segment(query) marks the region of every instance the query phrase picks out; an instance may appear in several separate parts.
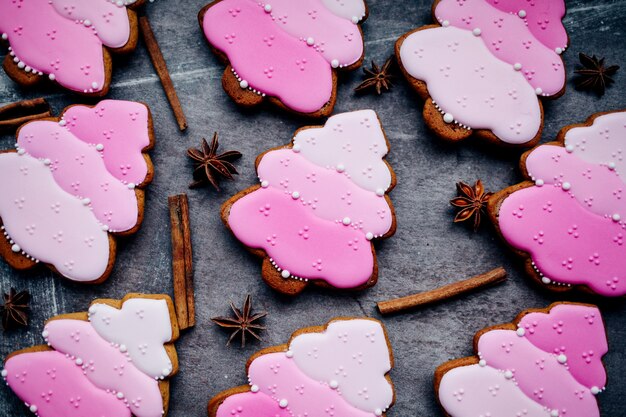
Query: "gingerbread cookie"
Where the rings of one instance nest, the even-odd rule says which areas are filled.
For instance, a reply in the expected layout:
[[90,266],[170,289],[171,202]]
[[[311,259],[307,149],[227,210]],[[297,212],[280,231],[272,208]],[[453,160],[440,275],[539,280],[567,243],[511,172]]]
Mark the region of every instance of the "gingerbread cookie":
[[336,100],[337,70],[351,70],[359,67],[363,61],[364,45],[361,30],[358,25],[366,19],[368,12],[364,0],[345,0],[340,2],[333,0],[270,0],[266,2],[254,0],[217,0],[202,9],[199,14],[199,23],[212,49],[227,65],[222,81],[225,91],[237,104],[247,107],[258,105],[266,99],[272,103],[296,113],[317,117],[331,115]]
[[143,219],[144,195],[142,188],[152,181],[153,169],[149,156],[145,152],[153,146],[152,120],[148,107],[141,103],[125,101],[105,100],[93,107],[79,105],[68,107],[60,118],[51,118],[29,122],[18,128],[16,150],[0,153],[0,175],[7,180],[0,183],[0,215],[5,239],[0,239],[0,254],[16,269],[29,269],[41,261],[64,277],[73,281],[95,283],[106,280],[114,265],[116,246],[112,235],[127,235],[137,231]]
[[474,134],[491,142],[503,145],[530,147],[538,142],[543,126],[543,111],[539,98],[556,98],[564,93],[566,78],[564,65],[560,55],[568,45],[568,37],[561,21],[565,14],[564,0],[548,0],[532,2],[525,0],[436,0],[433,6],[433,17],[440,24],[421,27],[402,36],[396,43],[396,54],[403,72],[410,84],[425,102],[423,113],[426,123],[438,136],[451,141],[463,140]]
[[266,349],[251,357],[246,366],[250,385],[230,389],[219,394],[211,400],[208,407],[209,417],[308,416],[323,416],[328,415],[362,417],[382,416],[395,400],[393,386],[388,375],[393,365],[393,357],[383,324],[376,320],[361,318],[341,318],[332,321],[324,327],[316,327],[301,329],[293,335],[289,344]]
[[41,417],[52,417],[76,415],[106,417],[159,417],[167,415],[169,399],[169,378],[178,371],[178,362],[174,344],[179,335],[179,331],[172,302],[167,295],[151,295],[129,294],[122,300],[94,300],[87,313],[75,313],[55,317],[48,321],[42,334],[47,345],[36,346],[12,353],[6,359],[1,374],[7,384],[32,412]]
[[626,144],[626,111],[595,114],[583,124],[568,126],[559,133],[557,141],[540,146],[522,155],[521,168],[525,176],[530,180],[506,189],[493,195],[489,201],[489,213],[497,229],[509,245],[526,259],[526,269],[529,275],[552,290],[561,291],[581,287],[603,296],[612,297],[626,294],[626,263],[623,246],[626,226],[626,207],[622,199],[625,186],[626,164],[623,159],[622,150]]
[[521,313],[513,323],[488,328],[478,332],[473,343],[477,356],[453,360],[438,367],[435,374],[435,388],[440,404],[448,417],[500,416],[569,417],[599,417],[600,413],[595,396],[604,390],[607,380],[602,358],[608,351],[606,335],[600,311],[596,306],[572,303],[556,303],[543,310],[528,310]]
[[370,109],[334,115],[323,127],[306,127],[299,130],[289,145],[271,150],[259,156],[255,164],[261,184],[242,191],[226,202],[222,208],[222,219],[235,236],[255,254],[263,258],[262,278],[277,291],[293,295],[302,291],[308,282],[343,289],[360,289],[374,285],[377,281],[378,269],[372,240],[389,237],[395,232],[396,224],[393,206],[387,194],[395,185],[395,175],[385,159],[389,146],[376,113]]
[[33,85],[46,78],[71,91],[92,96],[103,96],[107,94],[111,82],[112,62],[110,53],[126,53],[135,49],[138,37],[137,15],[134,10],[144,3],[144,0],[22,0],[4,2],[0,16],[0,32],[2,39],[10,44],[9,53],[5,58],[3,68],[12,79],[22,85]]

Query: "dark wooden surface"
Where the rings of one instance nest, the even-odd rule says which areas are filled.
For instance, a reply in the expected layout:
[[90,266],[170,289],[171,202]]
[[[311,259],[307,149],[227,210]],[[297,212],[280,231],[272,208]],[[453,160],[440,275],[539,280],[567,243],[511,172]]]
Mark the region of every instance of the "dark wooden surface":
[[[309,123],[271,109],[247,112],[239,111],[223,92],[220,81],[223,67],[210,52],[198,27],[196,15],[206,0],[157,1],[146,8],[188,118],[189,130],[180,134],[142,43],[131,57],[116,60],[110,98],[140,100],[150,104],[155,119],[156,147],[152,154],[156,173],[154,182],[148,189],[144,224],[138,234],[121,242],[115,271],[105,284],[93,287],[74,284],[55,277],[45,269],[19,274],[0,261],[0,289],[29,289],[33,296],[32,324],[26,329],[0,335],[0,356],[43,341],[40,335],[44,319],[57,314],[85,310],[92,298],[121,297],[128,292],[172,293],[167,195],[188,192],[191,214],[197,305],[197,326],[179,340],[180,373],[172,381],[171,417],[204,416],[208,399],[223,389],[246,383],[244,363],[257,349],[286,342],[291,333],[301,327],[321,324],[335,316],[365,315],[380,318],[375,309],[375,301],[438,287],[504,265],[509,272],[509,280],[503,285],[412,313],[385,318],[396,360],[392,375],[398,399],[389,417],[440,416],[432,386],[434,368],[446,360],[471,354],[472,337],[480,328],[509,321],[522,309],[545,306],[560,299],[590,299],[544,293],[523,275],[520,263],[505,249],[489,226],[475,234],[451,221],[453,213],[447,202],[454,194],[455,181],[482,178],[489,189],[496,190],[519,181],[518,153],[491,149],[472,142],[453,147],[440,142],[424,129],[419,100],[400,79],[391,93],[379,97],[354,95],[353,88],[362,80],[359,72],[341,78],[336,112],[373,107],[380,115],[392,146],[389,158],[399,181],[391,195],[397,212],[398,233],[378,247],[381,279],[375,288],[352,296],[311,289],[294,300],[277,296],[260,281],[260,261],[247,253],[226,231],[219,218],[219,206],[232,194],[255,183],[254,158],[258,153],[289,141],[296,128]],[[591,113],[626,108],[626,0],[571,0],[565,21],[572,43],[564,55],[569,79],[565,96],[546,106],[544,141],[552,140],[563,125],[584,121]],[[395,40],[407,30],[430,22],[430,0],[369,0],[370,17],[364,26],[367,60],[374,59],[380,63],[392,53]],[[219,131],[223,149],[238,149],[245,155],[238,165],[242,174],[235,182],[225,183],[221,194],[205,189],[187,191],[192,168],[184,151],[215,131]],[[626,416],[626,305],[622,300],[602,305],[611,349],[605,360],[609,376],[608,390],[598,397],[605,417]],[[264,341],[245,348],[225,347],[226,335],[210,323],[209,317],[228,313],[227,300],[242,303],[247,292],[253,295],[256,306],[269,312]],[[574,90],[571,80],[578,53],[582,51],[606,56],[608,62],[623,65],[614,85],[602,99]],[[24,91],[0,73],[0,104],[40,96],[47,97],[57,112],[69,104],[89,101],[53,88]],[[0,416],[20,416],[29,414],[7,387],[0,388]],[[0,148],[13,147],[13,136],[0,136]]]

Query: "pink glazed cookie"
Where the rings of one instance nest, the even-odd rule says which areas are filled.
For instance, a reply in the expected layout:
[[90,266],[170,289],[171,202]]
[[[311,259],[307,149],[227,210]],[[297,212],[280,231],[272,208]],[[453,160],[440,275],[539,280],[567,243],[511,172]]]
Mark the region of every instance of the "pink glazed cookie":
[[32,121],[18,128],[16,150],[0,152],[0,175],[7,180],[0,183],[0,216],[5,239],[0,239],[0,253],[15,269],[29,269],[42,262],[65,278],[76,282],[99,283],[107,278],[114,266],[116,247],[113,235],[128,235],[137,232],[143,219],[144,203],[144,188],[152,181],[153,169],[149,156],[145,152],[153,146],[152,120],[148,107],[142,103],[113,100],[105,100],[92,107],[77,105],[66,108],[60,118],[52,118]]
[[28,0],[10,1],[6,0],[0,6],[0,34],[3,40],[10,44],[9,53],[5,58],[3,66],[8,75],[19,84],[29,86],[37,83],[44,79],[48,79],[69,90],[81,94],[100,97],[106,95],[110,86],[112,67],[111,53],[128,53],[135,49],[138,37],[137,16],[135,10],[146,0]]
[[174,343],[180,334],[172,300],[166,295],[129,294],[122,300],[94,300],[87,313],[76,313],[54,317],[46,323],[42,335],[46,344],[14,352],[6,358],[1,375],[6,383],[34,414],[40,417],[85,416],[112,417],[164,417],[167,413],[169,398],[169,380],[178,370],[178,362]]
[[367,17],[368,11],[364,0],[266,0],[217,0],[202,9],[199,14],[200,26],[211,48],[227,65],[222,81],[225,91],[238,104],[245,107],[256,106],[265,100],[293,112],[314,117],[330,116],[336,100],[337,70],[351,70],[359,67],[363,61],[364,45],[360,25]]
[[395,400],[394,388],[388,375],[393,366],[393,357],[384,327],[379,321],[367,318],[337,318],[323,327],[314,327],[302,329],[294,333],[289,344],[268,348],[252,356],[247,364],[249,385],[233,388],[218,394],[208,403],[208,417],[266,417],[319,416],[332,415],[344,417],[382,417]]
[[607,297],[617,297],[626,295],[626,253],[623,245],[626,234],[626,204],[622,200],[626,187],[626,165],[623,159],[622,151],[626,145],[626,111],[595,114],[583,124],[567,126],[559,134],[556,141],[536,147],[522,156],[521,167],[525,177],[531,180],[508,188],[493,195],[489,202],[488,211],[497,229],[509,246],[526,259],[526,269],[530,276],[551,290],[564,291],[579,288]]
[[372,286],[377,282],[378,270],[373,241],[393,235],[396,225],[393,206],[387,194],[395,185],[395,175],[385,159],[389,146],[377,115],[373,110],[362,110],[332,116],[323,127],[306,127],[297,131],[291,144],[265,152],[256,159],[256,166],[260,184],[242,191],[227,201],[222,208],[222,219],[235,236],[253,253],[263,258],[262,277],[276,291],[291,295],[299,294],[309,283],[341,289],[360,289]]
[[543,128],[543,110],[539,99],[556,98],[562,95],[565,89],[566,73],[560,55],[568,45],[568,38],[562,23],[565,12],[564,0],[547,0],[532,2],[525,0],[436,0],[432,9],[434,18],[439,25],[424,26],[402,36],[396,43],[396,54],[405,77],[425,102],[423,113],[427,125],[441,138],[451,141],[459,141],[467,138],[473,134],[492,143],[509,146],[530,147],[538,142]]
[[599,417],[600,413],[595,396],[604,391],[607,379],[602,357],[609,351],[603,321],[597,306],[564,302],[554,304],[543,310],[528,310],[521,313],[513,323],[488,328],[478,332],[473,342],[476,356],[449,361],[438,367],[435,374],[435,389],[439,402],[448,417],[502,416],[557,417]]

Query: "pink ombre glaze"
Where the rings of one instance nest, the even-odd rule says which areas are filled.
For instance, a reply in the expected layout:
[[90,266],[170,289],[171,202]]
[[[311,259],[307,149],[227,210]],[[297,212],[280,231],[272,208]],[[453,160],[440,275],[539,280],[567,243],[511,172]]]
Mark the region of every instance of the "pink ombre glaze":
[[57,351],[82,360],[86,385],[92,384],[101,389],[123,393],[134,416],[139,417],[161,417],[163,413],[163,401],[158,382],[135,367],[129,357],[100,336],[87,321],[63,319],[50,321],[44,328],[48,335],[46,339],[47,343]]
[[9,386],[19,398],[30,406],[36,406],[38,417],[58,417],[62,416],[93,417],[130,417],[130,410],[126,406],[123,400],[117,399],[115,395],[104,391],[96,387],[86,379],[81,368],[63,354],[55,351],[44,351],[18,354],[9,358],[5,364],[5,369],[8,373],[6,380]]
[[572,375],[582,384],[589,388],[596,387],[600,389],[604,388],[607,380],[606,371],[602,362],[602,357],[608,352],[608,348],[604,325],[601,314],[597,307],[577,305],[557,305],[550,310],[549,314],[541,313],[532,313],[525,315],[518,325],[525,330],[525,338],[544,351],[557,354],[564,353],[567,357],[567,366]]
[[313,113],[323,108],[331,98],[333,87],[332,71],[327,61],[312,47],[286,33],[273,22],[271,16],[251,0],[224,0],[211,6],[204,16],[203,26],[205,35],[212,45],[227,55],[231,65],[241,79],[247,81],[250,87],[268,95],[279,98],[287,107],[302,113]]
[[[13,51],[19,59],[32,68],[45,74],[54,74],[56,82],[70,90],[79,91],[101,91],[105,81],[105,74],[102,43],[98,37],[94,35],[92,29],[70,21],[57,13],[52,4],[47,0],[31,0],[22,2],[6,2],[0,15],[0,33],[6,33]],[[95,83],[95,89],[91,83]]]
[[568,37],[562,21],[566,11],[564,0],[539,0],[535,1],[521,0],[485,0],[490,4],[502,11],[514,14],[518,14],[522,9],[527,13],[524,19],[527,23],[529,29],[538,40],[548,47],[554,50],[557,48],[565,48],[568,43]]
[[128,14],[126,7],[116,5],[114,0],[49,0],[59,14],[73,21],[83,21],[88,20],[94,33],[99,37],[104,45],[113,48],[118,48],[123,46],[128,42],[130,35],[130,24]]
[[520,71],[515,71],[513,66],[495,57],[480,39],[469,31],[450,26],[425,29],[410,34],[403,42],[400,51],[402,64],[407,72],[412,76],[427,83],[429,93],[433,100],[443,111],[451,114],[455,120],[473,129],[489,129],[502,141],[513,144],[520,144],[533,140],[541,127],[542,116],[535,89],[531,87]]
[[82,199],[89,198],[91,207],[96,218],[103,224],[108,225],[110,231],[123,231],[131,229],[136,225],[138,217],[138,205],[135,191],[122,184],[108,172],[100,154],[95,148],[75,137],[72,133],[55,122],[49,121],[35,121],[24,125],[19,131],[17,144],[33,157],[50,161],[50,169],[58,185],[68,193]]
[[626,186],[615,170],[611,170],[606,166],[588,163],[582,160],[574,154],[568,152],[562,147],[558,146],[544,145],[533,150],[526,159],[526,165],[529,175],[535,180],[543,180],[545,184],[552,184],[556,189],[561,189],[564,183],[569,183],[571,187],[568,192],[586,209],[598,215],[610,217],[616,213],[626,219],[626,198],[622,198],[622,193],[626,192]]
[[442,406],[450,416],[459,417],[493,416],[493,417],[508,416],[549,417],[551,412],[531,399],[515,385],[515,380],[506,380],[502,372],[489,366],[482,367],[477,365],[457,367],[444,374],[441,380],[437,395]]
[[256,358],[251,364],[248,372],[250,383],[258,386],[263,394],[267,395],[278,401],[285,399],[288,403],[288,409],[293,416],[322,416],[331,408],[337,416],[348,417],[369,417],[373,414],[355,408],[339,395],[338,390],[331,389],[327,384],[311,379],[300,370],[293,359],[289,359],[284,353],[270,353]]
[[22,155],[12,152],[0,154],[0,178],[5,178],[0,183],[0,214],[6,232],[22,251],[40,261],[53,265],[58,272],[67,278],[75,281],[88,282],[97,280],[106,272],[109,260],[109,238],[89,208],[75,197],[65,192],[56,182],[49,168],[42,162],[26,154]]
[[501,204],[499,212],[499,226],[504,237],[513,247],[529,253],[537,268],[549,279],[561,283],[586,285],[599,294],[606,296],[619,296],[626,293],[626,259],[624,255],[623,239],[626,233],[622,224],[592,213],[584,208],[566,192],[552,187],[538,187],[534,186],[517,191],[508,196]]
[[66,111],[63,116],[67,127],[76,137],[85,142],[94,145],[101,144],[105,147],[102,152],[105,164],[110,173],[124,184],[131,183],[139,185],[145,181],[149,167],[141,151],[150,145],[148,114],[148,109],[144,104],[136,102],[116,100],[103,100],[94,107],[80,106],[73,106]]
[[[271,4],[271,17],[279,28],[302,42],[306,42],[309,37],[314,39],[314,49],[320,53],[329,64],[336,59],[340,65],[350,65],[358,61],[363,53],[363,40],[358,26],[350,21],[335,15],[324,6],[321,0],[268,0],[268,4]],[[248,0],[258,4],[262,9],[263,5],[256,0]]]
[[264,249],[280,268],[287,270],[294,276],[311,279],[321,279],[338,288],[353,288],[366,284],[373,272],[374,262],[371,244],[367,241],[362,233],[342,224],[337,224],[318,218],[303,206],[301,202],[286,195],[281,191],[270,187],[265,189],[260,188],[236,201],[231,207],[228,222],[235,236],[248,247]]
[[522,64],[521,72],[533,88],[541,88],[543,95],[551,96],[561,91],[565,83],[565,70],[561,59],[554,49],[547,47],[537,40],[529,30],[525,22],[518,16],[501,11],[482,0],[442,0],[437,5],[435,15],[440,23],[447,20],[450,25],[466,30],[480,29],[480,38],[495,57],[512,65],[516,63]]
[[392,222],[391,210],[385,198],[363,189],[347,178],[344,174],[318,166],[310,162],[301,154],[289,149],[282,149],[267,153],[263,157],[257,169],[259,178],[268,181],[270,186],[279,190],[290,197],[296,190],[300,195],[300,202],[310,210],[312,214],[326,220],[340,224],[345,217],[351,218],[350,227],[365,233],[370,232],[377,236],[383,235],[390,230]]
[[598,406],[595,398],[588,388],[580,384],[570,373],[566,364],[558,363],[556,354],[543,351],[531,343],[524,337],[520,337],[514,330],[492,330],[482,335],[478,342],[478,350],[482,359],[486,360],[488,366],[504,371],[510,370],[518,386],[528,397],[552,410],[558,410],[564,415],[571,417],[592,417],[599,416]]
[[255,393],[249,392],[237,394],[228,397],[220,404],[215,417],[291,417],[292,415],[288,410],[280,408],[278,402],[262,392]]

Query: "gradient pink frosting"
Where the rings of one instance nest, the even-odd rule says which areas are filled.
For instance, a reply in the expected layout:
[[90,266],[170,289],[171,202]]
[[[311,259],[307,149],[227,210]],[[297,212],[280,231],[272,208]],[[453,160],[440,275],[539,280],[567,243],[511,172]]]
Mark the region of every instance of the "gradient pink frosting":
[[96,148],[78,139],[69,131],[55,122],[49,121],[34,121],[23,126],[19,131],[17,145],[31,156],[49,162],[51,171],[58,185],[68,193],[82,199],[90,199],[88,204],[92,209],[95,216],[102,224],[108,225],[110,231],[125,231],[134,227],[138,219],[138,204],[135,191],[123,184],[110,174]]
[[19,354],[8,359],[5,364],[5,369],[7,373],[6,382],[19,398],[35,410],[40,417],[81,416],[116,417],[130,417],[131,413],[123,401],[89,383],[85,384],[75,384],[69,382],[84,380],[83,370],[63,354],[55,351],[45,351]]
[[274,260],[279,268],[286,270],[293,276],[311,279],[321,279],[338,288],[351,288],[366,284],[372,274],[374,263],[371,244],[360,231],[356,231],[349,227],[318,218],[298,200],[286,195],[281,191],[272,187],[259,189],[241,198],[232,205],[228,220],[231,229],[237,238],[249,247],[264,249],[270,258]]
[[551,187],[540,187],[534,186],[514,192],[502,202],[499,212],[499,225],[504,238],[514,247],[529,253],[536,267],[546,278],[558,283],[586,285],[599,294],[606,296],[619,296],[626,293],[626,259],[623,255],[623,240],[626,233],[622,224],[588,211],[565,191]]
[[587,306],[555,305],[548,314],[542,313],[532,313],[525,315],[519,323],[519,327],[525,329],[525,338],[543,351],[558,354],[564,353],[567,357],[567,368],[579,382],[589,388],[596,387],[600,389],[605,388],[607,377],[602,358],[608,351],[608,347],[603,320],[599,309],[594,306]]
[[543,95],[554,95],[563,89],[565,82],[565,70],[560,56],[556,53],[554,48],[545,46],[537,39],[529,29],[526,22],[518,16],[500,10],[483,0],[442,0],[437,5],[435,15],[440,23],[447,21],[450,25],[467,30],[480,30],[480,38],[495,57],[512,65],[518,63],[522,65],[521,72],[534,89],[540,88]]
[[287,107],[302,113],[313,113],[324,107],[332,96],[333,84],[331,66],[313,47],[293,37],[279,27],[262,7],[250,0],[224,0],[211,6],[206,12],[203,23],[205,36],[214,47],[225,53],[238,77],[246,81],[250,88],[280,99]]
[[133,414],[138,417],[161,417],[163,412],[163,402],[158,382],[154,379],[137,369],[127,354],[122,352],[100,336],[88,322],[79,320],[69,320],[63,319],[50,321],[44,328],[47,343],[57,351],[70,356],[70,360],[80,359],[84,375],[96,386],[102,390],[122,393]]
[[525,20],[529,29],[535,37],[548,47],[553,49],[560,48],[564,49],[568,43],[568,37],[562,22],[566,9],[564,0],[485,0],[490,4],[502,11],[510,13],[517,14],[522,10],[526,13],[524,20]]
[[343,174],[311,163],[304,156],[290,149],[275,150],[264,155],[257,169],[259,178],[268,181],[271,186],[281,190],[291,198],[292,192],[299,192],[300,197],[299,201],[315,215],[323,219],[339,224],[346,217],[351,219],[350,227],[365,233],[370,232],[377,236],[383,235],[390,230],[392,222],[391,210],[385,198],[381,197],[358,186]]
[[478,350],[481,358],[487,361],[488,366],[505,371],[511,371],[513,376],[519,387],[528,397],[552,410],[559,410],[564,416],[573,417],[594,417],[600,415],[595,397],[588,388],[580,384],[570,373],[566,365],[557,362],[557,354],[541,350],[524,337],[520,337],[514,330],[493,330],[484,334],[478,341]]

